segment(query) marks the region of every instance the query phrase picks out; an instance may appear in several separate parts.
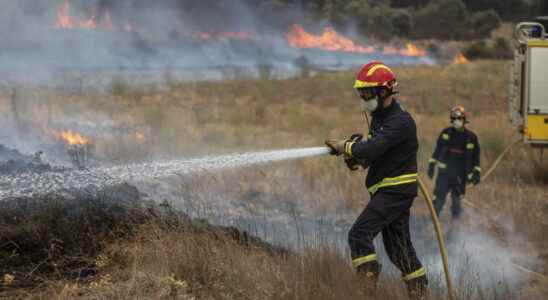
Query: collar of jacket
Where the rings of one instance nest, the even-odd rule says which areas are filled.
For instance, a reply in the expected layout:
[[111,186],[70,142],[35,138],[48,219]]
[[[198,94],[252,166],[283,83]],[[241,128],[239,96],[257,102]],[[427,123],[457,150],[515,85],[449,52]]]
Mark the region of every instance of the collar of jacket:
[[394,98],[392,103],[387,107],[385,108],[379,109],[372,113],[372,116],[377,117],[383,118],[389,115],[395,111],[401,110],[401,107],[398,100]]
[[466,133],[467,130],[466,127],[463,127],[463,128],[459,130],[451,126],[450,129],[451,127],[451,133],[458,134],[462,134]]

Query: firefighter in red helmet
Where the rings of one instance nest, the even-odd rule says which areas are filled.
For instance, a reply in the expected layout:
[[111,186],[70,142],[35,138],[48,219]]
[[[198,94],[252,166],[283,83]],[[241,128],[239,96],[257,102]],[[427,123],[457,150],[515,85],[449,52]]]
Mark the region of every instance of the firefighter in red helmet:
[[417,158],[418,142],[415,122],[412,117],[393,96],[398,93],[395,88],[397,84],[395,75],[391,69],[381,62],[375,61],[363,66],[357,75],[354,87],[360,96],[361,109],[372,116],[369,134],[366,138],[356,134],[347,139],[326,141],[333,155],[343,155],[347,164],[354,167],[361,165],[369,168],[366,179],[366,186],[371,197],[369,202],[350,230],[348,236],[353,266],[372,290],[376,285],[381,269],[373,242],[374,238],[382,232],[384,246],[391,262],[402,272],[403,279],[407,285],[409,294],[412,299],[421,299],[425,297],[427,281],[425,269],[418,258],[412,243],[409,228],[410,209],[417,194]]
[[465,193],[467,183],[479,184],[481,172],[480,163],[480,146],[476,134],[464,126],[468,121],[465,109],[461,106],[456,106],[451,109],[450,114],[450,119],[452,126],[445,128],[440,134],[433,154],[429,161],[428,176],[433,178],[437,166],[438,174],[434,191],[434,206],[438,215],[442,210],[445,203],[447,194],[451,193],[452,202],[451,209],[452,218],[457,219],[461,213],[461,199]]

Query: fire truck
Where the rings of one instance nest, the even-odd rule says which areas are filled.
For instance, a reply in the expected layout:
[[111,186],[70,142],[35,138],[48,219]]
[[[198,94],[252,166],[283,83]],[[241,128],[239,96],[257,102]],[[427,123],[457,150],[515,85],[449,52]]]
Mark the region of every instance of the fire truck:
[[511,81],[509,95],[509,109],[512,122],[516,127],[522,136],[524,142],[530,144],[535,147],[543,148],[548,147],[548,36],[546,30],[548,23],[548,17],[539,17],[533,22],[524,22],[517,25],[515,31],[515,41],[513,66],[511,72]]

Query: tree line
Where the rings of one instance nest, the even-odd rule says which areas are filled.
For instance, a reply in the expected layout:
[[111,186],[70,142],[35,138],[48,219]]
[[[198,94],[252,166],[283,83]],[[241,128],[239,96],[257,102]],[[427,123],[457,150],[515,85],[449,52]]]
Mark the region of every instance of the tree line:
[[548,15],[548,1],[544,0],[270,0],[281,6],[293,6],[305,12],[307,16],[321,20],[326,20],[335,27],[346,28],[350,25],[355,25],[360,34],[370,37],[375,37],[382,40],[394,37],[417,38],[435,38],[445,40],[463,40],[485,38],[504,21],[516,22],[522,20],[528,20],[541,15]]

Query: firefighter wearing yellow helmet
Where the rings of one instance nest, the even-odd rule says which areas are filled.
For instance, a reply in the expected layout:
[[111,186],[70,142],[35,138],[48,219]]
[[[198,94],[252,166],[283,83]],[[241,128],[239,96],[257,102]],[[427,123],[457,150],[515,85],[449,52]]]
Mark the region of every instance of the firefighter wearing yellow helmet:
[[397,84],[395,75],[391,69],[381,62],[374,61],[363,66],[357,75],[354,87],[359,94],[362,111],[371,115],[372,119],[367,139],[357,133],[347,139],[326,141],[333,155],[343,155],[348,166],[353,169],[360,165],[369,169],[366,179],[366,185],[371,199],[350,230],[348,236],[353,265],[371,291],[375,288],[381,269],[373,242],[374,238],[382,232],[384,245],[390,261],[402,272],[403,279],[407,285],[409,294],[412,299],[421,299],[425,297],[427,281],[425,269],[418,258],[412,243],[409,228],[410,209],[417,194],[417,158],[418,142],[415,121],[393,96],[397,93],[395,89]]
[[470,130],[465,126],[468,121],[465,109],[461,106],[456,106],[451,109],[450,114],[451,126],[444,129],[440,134],[433,154],[429,161],[428,174],[430,178],[434,177],[436,166],[438,170],[438,174],[434,191],[434,206],[438,215],[442,210],[445,203],[447,194],[451,193],[452,202],[451,209],[452,218],[457,219],[461,213],[461,200],[465,193],[467,183],[479,184],[481,172],[480,163],[480,146],[476,134]]

